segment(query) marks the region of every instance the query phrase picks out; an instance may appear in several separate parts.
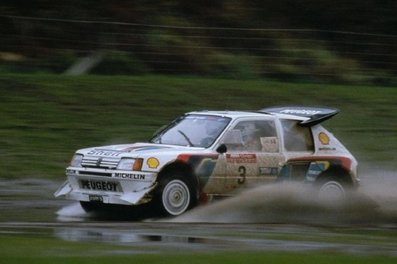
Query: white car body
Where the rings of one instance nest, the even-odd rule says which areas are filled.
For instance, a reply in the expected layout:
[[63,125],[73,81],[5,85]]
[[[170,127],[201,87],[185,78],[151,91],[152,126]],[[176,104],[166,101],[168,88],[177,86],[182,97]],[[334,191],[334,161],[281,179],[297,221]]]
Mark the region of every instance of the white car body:
[[[68,199],[79,201],[83,204],[110,204],[135,206],[157,200],[166,214],[178,215],[210,196],[228,196],[236,189],[281,180],[298,180],[314,185],[321,182],[332,193],[334,189],[357,186],[359,181],[357,174],[357,162],[350,152],[329,132],[319,123],[339,112],[335,109],[311,107],[278,107],[265,109],[255,112],[221,111],[204,111],[187,113],[169,125],[148,143],[140,143],[95,147],[77,150],[70,166],[66,168],[67,181],[56,191],[55,196],[64,196]],[[258,134],[261,129],[271,134],[259,136],[258,140],[251,148],[244,140],[244,134],[252,126],[252,134]],[[202,138],[206,130],[199,125],[222,124],[215,139]],[[178,175],[169,187],[173,174]],[[182,127],[183,122],[190,122],[188,126]],[[171,179],[161,181],[166,176]],[[194,139],[202,140],[197,144]]]

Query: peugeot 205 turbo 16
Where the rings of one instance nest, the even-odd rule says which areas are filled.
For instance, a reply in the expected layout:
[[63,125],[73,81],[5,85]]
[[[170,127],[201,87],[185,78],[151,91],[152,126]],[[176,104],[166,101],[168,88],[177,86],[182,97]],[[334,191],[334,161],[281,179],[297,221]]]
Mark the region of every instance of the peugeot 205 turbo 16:
[[281,181],[299,181],[314,187],[309,189],[317,193],[319,197],[344,198],[347,190],[358,185],[357,166],[356,160],[346,148],[328,131],[320,124],[338,113],[337,109],[318,107],[285,106],[268,108],[257,111],[201,111],[187,113],[179,117],[157,133],[147,143],[137,143],[96,147],[77,150],[66,170],[67,181],[55,192],[55,197],[64,196],[68,199],[79,201],[86,211],[95,210],[103,206],[122,205],[136,207],[143,204],[152,203],[162,214],[176,216],[212,197],[231,196],[236,189]]

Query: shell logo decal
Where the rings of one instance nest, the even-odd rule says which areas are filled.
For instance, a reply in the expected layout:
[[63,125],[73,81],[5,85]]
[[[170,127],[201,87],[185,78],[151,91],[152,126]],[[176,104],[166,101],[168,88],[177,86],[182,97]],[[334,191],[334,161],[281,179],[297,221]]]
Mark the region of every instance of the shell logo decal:
[[153,157],[150,157],[147,161],[147,163],[148,167],[152,169],[156,169],[159,165],[160,164],[158,159]]
[[326,133],[322,132],[320,132],[318,137],[320,142],[324,145],[328,145],[330,143],[330,139],[329,137]]

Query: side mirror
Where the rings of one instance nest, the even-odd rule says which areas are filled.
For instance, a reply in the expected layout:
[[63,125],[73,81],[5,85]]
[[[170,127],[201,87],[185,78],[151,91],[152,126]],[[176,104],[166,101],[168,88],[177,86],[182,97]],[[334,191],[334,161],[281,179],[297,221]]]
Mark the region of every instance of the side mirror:
[[221,144],[216,150],[218,153],[223,154],[227,152],[227,148],[225,144]]

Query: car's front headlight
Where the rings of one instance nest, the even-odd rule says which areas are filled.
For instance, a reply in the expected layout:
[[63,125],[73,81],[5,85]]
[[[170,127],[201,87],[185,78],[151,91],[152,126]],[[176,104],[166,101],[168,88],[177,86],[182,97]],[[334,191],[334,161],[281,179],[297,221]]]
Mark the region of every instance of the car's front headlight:
[[118,170],[127,170],[140,171],[142,168],[143,159],[137,158],[139,159],[126,158],[122,158],[124,159],[121,159],[117,167]]
[[82,159],[83,159],[83,155],[81,154],[75,154],[72,159],[70,163],[70,166],[75,167],[81,167]]

